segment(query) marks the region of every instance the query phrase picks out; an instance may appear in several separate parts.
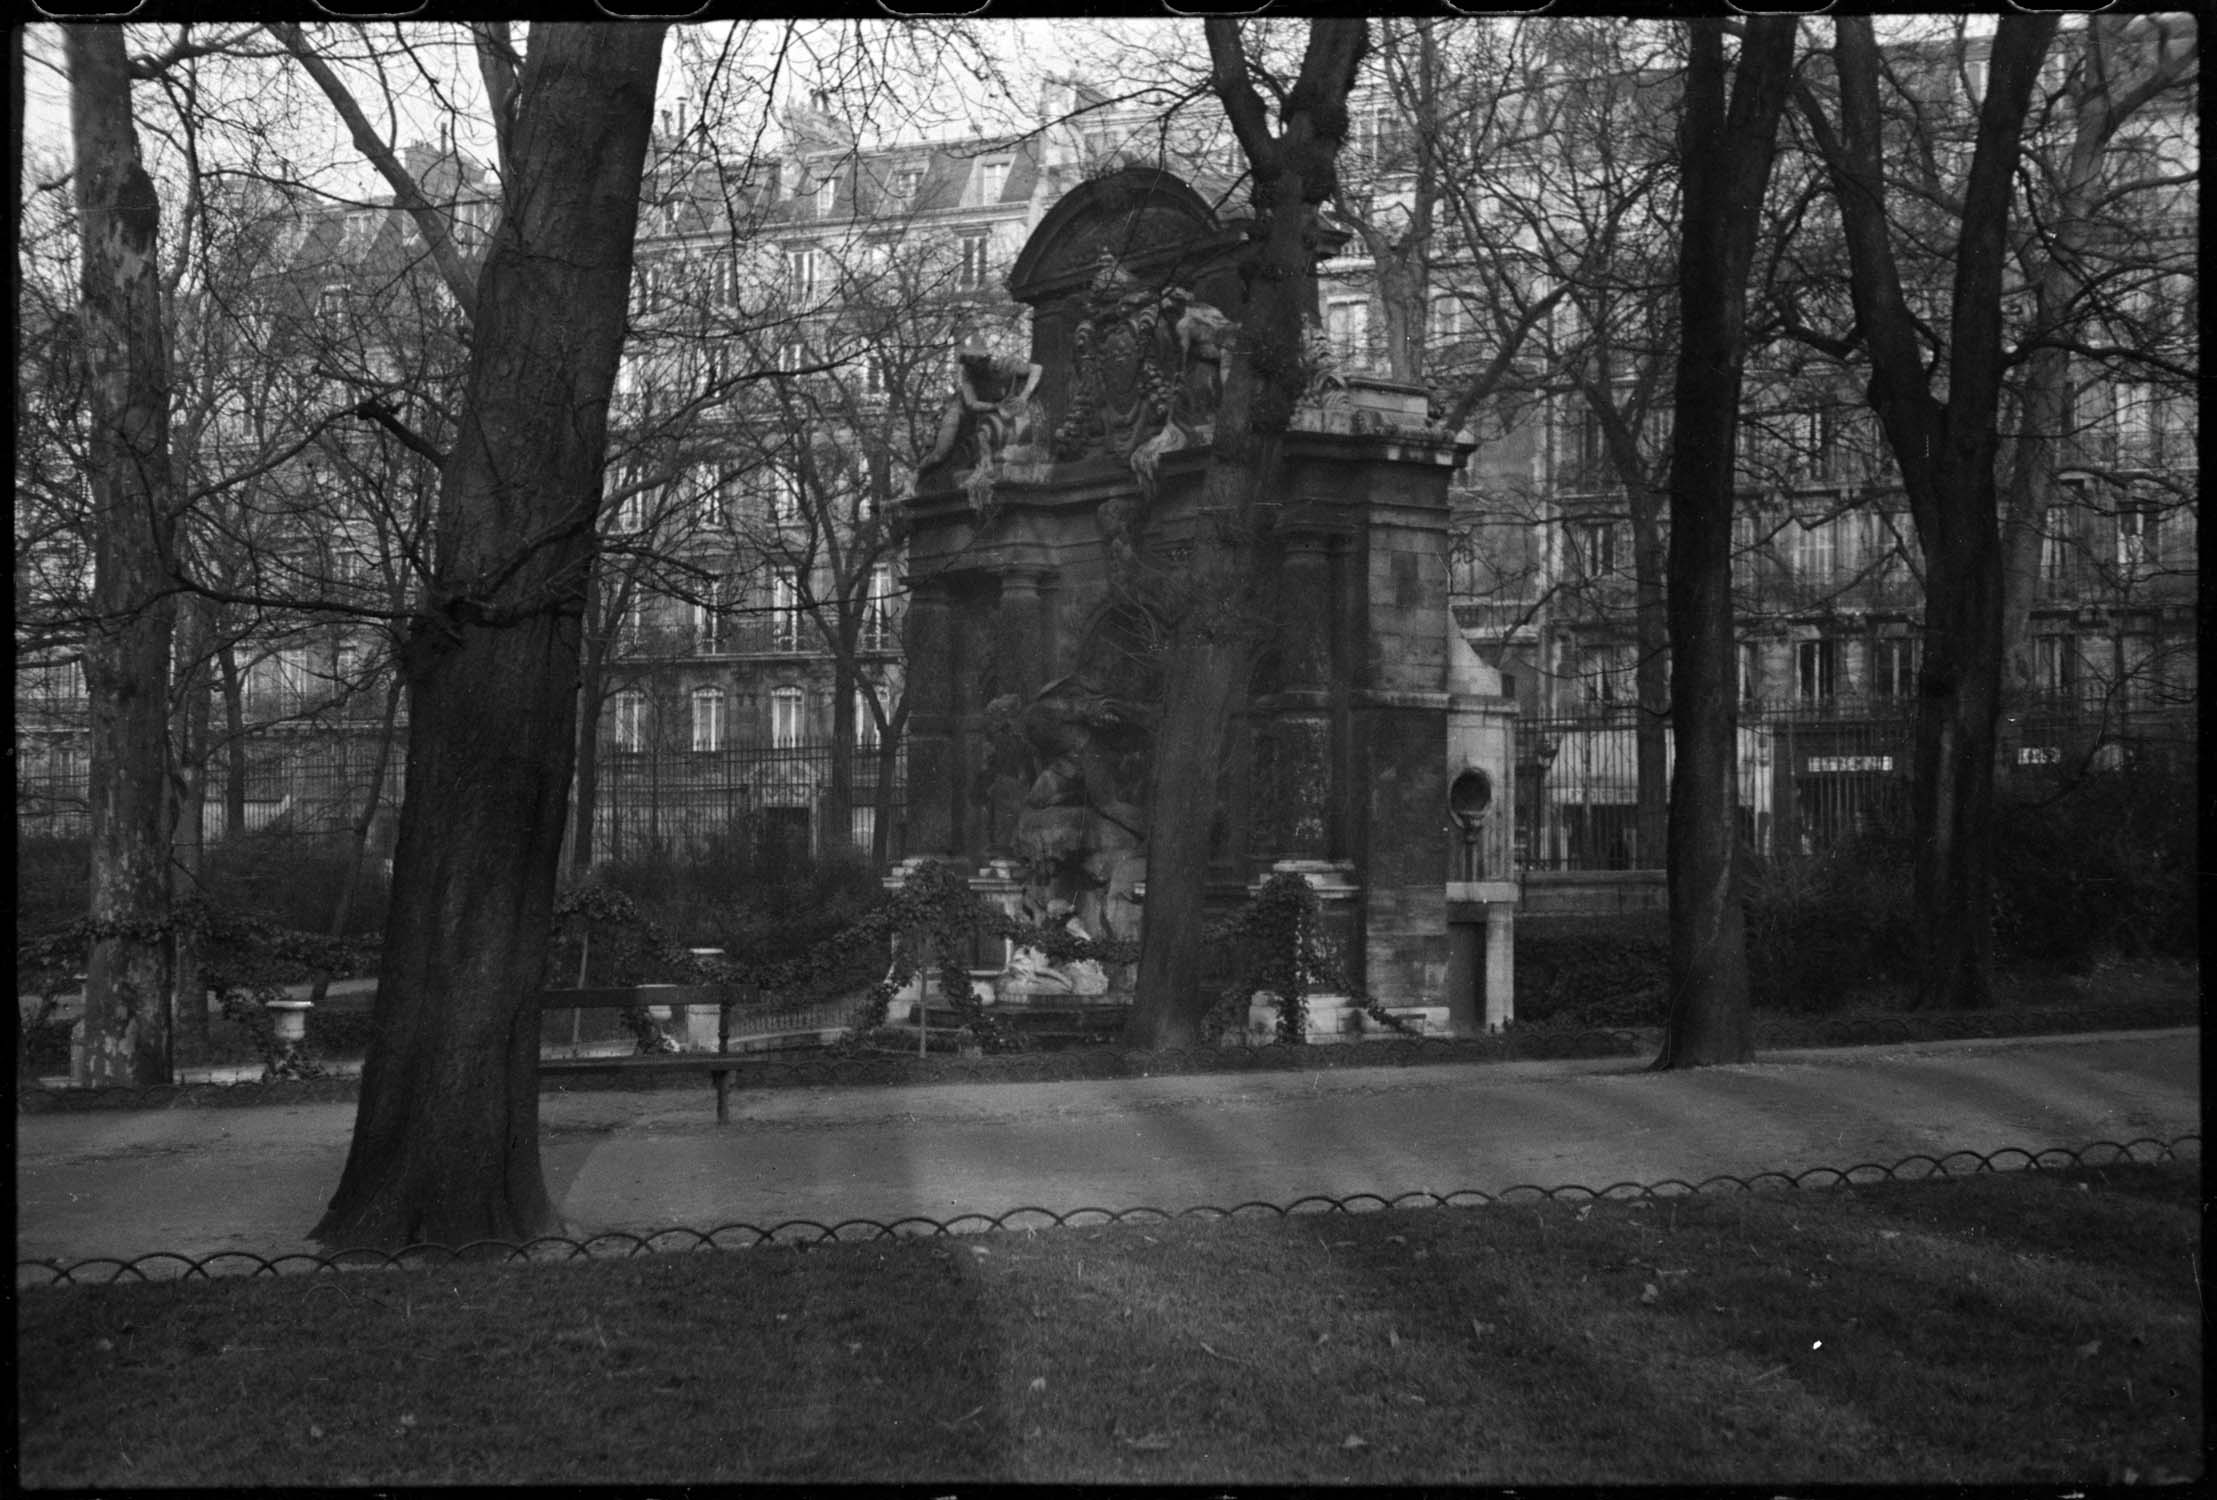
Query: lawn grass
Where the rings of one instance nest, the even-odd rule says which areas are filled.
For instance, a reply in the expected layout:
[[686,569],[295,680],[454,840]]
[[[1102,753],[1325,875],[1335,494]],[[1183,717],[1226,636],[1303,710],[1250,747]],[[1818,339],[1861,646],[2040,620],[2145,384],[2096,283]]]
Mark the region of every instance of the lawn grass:
[[579,1262],[51,1289],[18,1293],[20,1479],[37,1486],[938,1480],[1157,1483],[2090,1482],[2198,1476],[2202,1439],[2198,1171],[2172,1163],[1747,1194],[1164,1222]]

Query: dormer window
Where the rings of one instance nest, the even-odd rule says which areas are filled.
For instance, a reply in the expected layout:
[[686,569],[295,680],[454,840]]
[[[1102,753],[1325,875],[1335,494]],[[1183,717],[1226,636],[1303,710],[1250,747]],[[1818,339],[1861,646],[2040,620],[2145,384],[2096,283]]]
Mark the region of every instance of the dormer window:
[[993,205],[1000,202],[1007,184],[1011,163],[1005,160],[983,162],[980,166],[980,204]]
[[903,168],[892,173],[888,187],[888,194],[894,204],[906,205],[912,202],[920,189],[923,175],[920,170],[913,168]]
[[835,212],[837,206],[839,179],[836,173],[819,182],[816,189],[816,212],[818,217],[831,217]]

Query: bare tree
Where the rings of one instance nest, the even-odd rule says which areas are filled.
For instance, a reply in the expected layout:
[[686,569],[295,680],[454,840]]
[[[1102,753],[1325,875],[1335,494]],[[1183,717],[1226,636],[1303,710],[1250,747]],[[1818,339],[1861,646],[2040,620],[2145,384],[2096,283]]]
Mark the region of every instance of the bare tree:
[[93,616],[82,656],[91,708],[91,917],[112,927],[94,941],[87,973],[83,1083],[140,1085],[166,1081],[169,1063],[167,897],[165,738],[174,607],[169,591],[176,507],[169,464],[169,358],[160,287],[160,202],[141,158],[131,107],[131,75],[120,28],[72,25],[64,35],[70,75],[83,295],[79,344],[86,362],[90,436],[88,475],[95,498]]
[[2003,647],[2000,537],[1996,494],[1997,424],[2003,377],[2002,320],[2012,201],[2026,116],[2040,64],[2057,24],[2055,17],[2010,16],[1997,23],[1972,157],[1962,192],[1962,232],[1955,251],[1944,365],[1939,373],[1927,368],[1917,314],[1904,290],[1890,222],[1878,44],[1868,19],[1836,21],[1837,125],[1810,89],[1801,93],[1802,113],[1830,171],[1848,249],[1856,322],[1871,359],[1870,403],[1878,414],[1903,483],[1925,561],[1926,600],[1913,803],[1919,842],[1915,873],[1920,977],[1915,999],[1922,1006],[1973,1007],[1991,1003],[1993,869],[1991,831]]
[[401,654],[411,708],[407,779],[372,1046],[346,1170],[314,1236],[328,1243],[379,1245],[525,1238],[557,1227],[538,1159],[537,992],[543,977],[574,742],[580,607],[593,548],[608,408],[623,336],[635,224],[664,31],[659,24],[535,26],[523,59],[487,41],[486,64],[513,93],[499,124],[507,170],[490,252],[466,306],[473,310],[470,366],[454,444],[443,466],[433,572]]
[[1748,284],[1793,64],[1794,18],[1762,15],[1749,21],[1727,97],[1724,22],[1690,21],[1691,56],[1683,104],[1682,155],[1681,337],[1670,483],[1669,599],[1672,734],[1675,746],[1668,843],[1670,939],[1669,1010],[1658,1068],[1744,1061],[1753,1056],[1744,927],[1738,880],[1737,730],[1731,553],[1737,477],[1734,459],[1746,357]]
[[1298,75],[1279,96],[1274,120],[1237,22],[1213,18],[1205,23],[1214,85],[1252,174],[1250,197],[1256,220],[1255,269],[1225,372],[1215,440],[1203,481],[1201,523],[1180,569],[1169,634],[1166,680],[1148,804],[1148,902],[1135,1002],[1126,1034],[1134,1046],[1161,1048],[1192,1044],[1209,1001],[1201,983],[1203,897],[1223,745],[1262,633],[1262,529],[1266,500],[1276,492],[1284,438],[1304,389],[1303,331],[1314,310],[1314,271],[1324,249],[1317,217],[1336,187],[1336,160],[1348,132],[1347,99],[1370,39],[1364,20],[1312,21]]

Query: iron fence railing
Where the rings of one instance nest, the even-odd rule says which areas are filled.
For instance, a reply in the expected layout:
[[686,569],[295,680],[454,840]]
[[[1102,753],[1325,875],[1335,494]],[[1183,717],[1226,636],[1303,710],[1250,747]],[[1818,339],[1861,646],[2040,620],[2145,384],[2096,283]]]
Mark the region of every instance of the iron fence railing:
[[[1915,704],[1907,700],[1844,700],[1826,707],[1791,712],[1762,706],[1744,711],[1738,731],[1738,806],[1743,841],[1758,855],[1813,852],[1878,828],[1898,825],[1906,815],[1914,762]],[[1523,869],[1608,871],[1662,867],[1662,818],[1672,754],[1667,718],[1652,721],[1655,772],[1643,817],[1640,765],[1642,721],[1635,706],[1569,718],[1523,720],[1519,725],[1518,856]],[[2198,742],[2198,726],[2189,713],[2043,700],[2012,716],[2005,726],[2004,775],[2048,777],[2129,768],[2140,753],[2156,748],[2172,755]]]
[[650,1254],[752,1248],[766,1244],[849,1242],[1197,1219],[1205,1221],[1439,1207],[1478,1207],[1539,1201],[1644,1201],[1708,1193],[1795,1190],[2032,1170],[2084,1169],[2199,1159],[2201,1138],[2191,1133],[2167,1139],[2145,1137],[2080,1145],[1914,1154],[1894,1161],[1710,1176],[1693,1183],[1676,1177],[1653,1183],[1617,1182],[1604,1186],[1519,1184],[1495,1191],[1468,1189],[1337,1196],[1308,1195],[1285,1204],[1250,1199],[1228,1207],[1197,1205],[1173,1211],[1151,1206],[1057,1210],[1028,1205],[996,1214],[970,1213],[945,1221],[918,1214],[894,1219],[785,1219],[768,1226],[729,1222],[706,1230],[678,1226],[643,1232],[610,1231],[585,1239],[547,1235],[524,1242],[487,1240],[458,1245],[423,1243],[392,1251],[358,1249],[265,1256],[249,1251],[227,1251],[199,1258],[174,1252],[78,1260],[29,1259],[16,1262],[18,1290],[70,1285],[341,1271],[418,1269],[467,1260],[511,1263],[633,1258]]
[[[663,743],[633,751],[604,746],[599,757],[596,795],[596,851],[606,858],[697,849],[716,836],[740,836],[820,854],[842,842],[868,853],[876,847],[881,822],[888,832],[888,858],[899,858],[907,799],[905,753],[888,768],[872,744],[850,752],[849,812],[843,837],[831,813],[835,753],[831,744],[815,741],[784,745],[730,743],[708,752]],[[377,777],[379,725],[371,723],[270,729],[253,737],[232,792],[225,764],[211,767],[201,827],[204,846],[239,834],[312,839],[348,833],[361,817]],[[80,736],[54,735],[18,747],[16,791],[19,840],[82,838],[89,832],[89,762]],[[403,791],[404,746],[396,743],[386,756],[369,843],[373,859],[390,856]]]

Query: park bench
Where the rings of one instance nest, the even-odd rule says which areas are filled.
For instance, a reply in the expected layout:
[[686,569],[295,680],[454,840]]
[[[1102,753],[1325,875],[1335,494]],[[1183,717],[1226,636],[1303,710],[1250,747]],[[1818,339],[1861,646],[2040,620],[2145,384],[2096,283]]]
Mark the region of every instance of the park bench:
[[541,1013],[551,1009],[627,1009],[653,1007],[717,1006],[718,1013],[716,1052],[682,1052],[580,1057],[540,1057],[540,1075],[573,1073],[664,1074],[705,1073],[714,1081],[717,1122],[727,1123],[731,1075],[743,1064],[730,1050],[732,1010],[742,1000],[742,991],[734,985],[657,985],[547,989],[538,995]]

